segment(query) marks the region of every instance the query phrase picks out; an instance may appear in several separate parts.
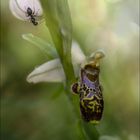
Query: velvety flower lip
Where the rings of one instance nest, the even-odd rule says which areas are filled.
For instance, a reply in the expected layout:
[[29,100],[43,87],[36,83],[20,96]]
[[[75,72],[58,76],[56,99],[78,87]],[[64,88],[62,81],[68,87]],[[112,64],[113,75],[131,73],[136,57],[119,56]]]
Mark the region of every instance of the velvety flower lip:
[[15,17],[21,20],[28,21],[29,21],[30,17],[28,16],[27,15],[27,8],[31,8],[31,9],[33,12],[36,18],[38,18],[42,16],[43,14],[43,10],[39,1],[40,0],[10,0],[9,6],[12,13]]
[[[54,59],[47,62],[34,69],[27,77],[27,81],[30,83],[48,82],[65,82],[66,79],[64,71],[61,63],[59,58],[55,59]],[[85,61],[86,59],[86,57],[80,48],[81,47],[77,44],[79,43],[73,42],[72,45],[71,53],[72,55],[72,62],[74,70],[75,75],[77,78],[79,74],[79,70],[81,63]]]

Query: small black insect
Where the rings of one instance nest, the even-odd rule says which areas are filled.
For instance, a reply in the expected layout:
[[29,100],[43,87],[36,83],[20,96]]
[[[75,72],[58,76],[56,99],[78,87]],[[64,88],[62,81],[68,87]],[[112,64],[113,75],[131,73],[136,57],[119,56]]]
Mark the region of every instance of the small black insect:
[[38,25],[38,22],[36,20],[36,16],[35,11],[33,11],[29,6],[27,9],[27,17],[30,17],[30,21],[34,24],[32,25],[36,25],[34,26]]

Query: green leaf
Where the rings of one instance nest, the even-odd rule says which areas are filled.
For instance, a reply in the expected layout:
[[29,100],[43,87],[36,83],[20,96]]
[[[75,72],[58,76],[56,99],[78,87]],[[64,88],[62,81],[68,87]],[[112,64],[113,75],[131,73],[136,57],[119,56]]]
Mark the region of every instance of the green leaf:
[[43,8],[44,11],[46,24],[49,30],[54,44],[58,53],[62,64],[66,75],[66,81],[68,84],[66,85],[71,85],[68,83],[70,83],[75,80],[73,68],[71,60],[71,52],[72,34],[72,26],[70,13],[68,4],[67,0],[45,0],[47,1],[42,0],[41,1]]
[[48,28],[52,38],[53,42],[61,60],[62,60],[63,56],[63,44],[61,35],[61,31],[59,25],[57,13],[57,0],[41,0],[41,2],[43,9],[45,17],[46,24]]
[[63,58],[66,58],[63,61],[63,65],[65,72],[67,76],[68,82],[73,82],[74,78],[75,80],[72,66],[71,57],[71,53],[72,37],[72,22],[69,8],[68,3],[68,1],[66,0],[57,0],[57,10],[58,20],[61,32],[61,34],[63,42],[63,48],[64,52],[63,54]]
[[30,34],[24,34],[22,35],[23,39],[24,39],[29,42],[38,47],[47,57],[49,59],[57,58],[58,56],[58,55],[55,48],[53,46],[42,39],[38,37],[33,35],[34,34],[28,33]]
[[57,10],[58,20],[62,36],[64,45],[64,47],[66,47],[65,49],[67,50],[68,49],[70,50],[72,42],[72,22],[70,13],[68,4],[67,0],[57,0]]

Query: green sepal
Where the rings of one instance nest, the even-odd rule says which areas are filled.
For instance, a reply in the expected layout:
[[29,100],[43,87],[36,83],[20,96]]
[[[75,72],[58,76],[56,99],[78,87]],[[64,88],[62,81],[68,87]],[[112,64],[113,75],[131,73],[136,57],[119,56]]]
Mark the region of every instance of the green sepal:
[[55,47],[53,47],[53,45],[38,37],[33,35],[34,34],[29,33],[27,34],[23,34],[22,37],[23,39],[29,42],[39,48],[45,55],[48,59],[53,59],[58,57],[58,55],[56,51]]

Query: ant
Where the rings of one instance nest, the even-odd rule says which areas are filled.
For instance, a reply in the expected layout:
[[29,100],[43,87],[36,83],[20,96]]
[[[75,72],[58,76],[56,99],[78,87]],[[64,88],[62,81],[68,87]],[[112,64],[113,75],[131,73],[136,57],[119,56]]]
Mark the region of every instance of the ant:
[[[36,26],[36,25],[40,24],[38,23],[38,19],[39,21],[41,17],[39,13],[38,13],[40,9],[39,8],[37,12],[35,8],[36,7],[32,7],[35,9],[33,11],[32,8],[28,7],[27,9],[26,6],[24,8],[26,9],[22,9],[18,3],[17,0],[15,0],[16,4],[18,8],[21,12],[25,13],[25,16],[27,17],[22,16],[22,19],[26,21],[29,20],[30,20],[31,23]],[[34,1],[33,0],[33,4],[34,6]],[[29,19],[25,18],[28,17],[29,17]]]
[[30,21],[34,24],[32,25],[36,25],[34,26],[38,25],[38,23],[35,18],[36,16],[34,11],[32,11],[32,10],[29,6],[27,9],[27,17],[30,17]]

